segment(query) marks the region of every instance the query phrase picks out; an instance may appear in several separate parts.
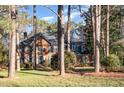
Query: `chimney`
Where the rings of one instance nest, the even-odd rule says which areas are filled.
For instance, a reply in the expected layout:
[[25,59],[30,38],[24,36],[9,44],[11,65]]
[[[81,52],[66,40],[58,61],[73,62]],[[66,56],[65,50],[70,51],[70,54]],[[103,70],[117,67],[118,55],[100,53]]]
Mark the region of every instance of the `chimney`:
[[24,39],[28,38],[27,37],[27,32],[24,32]]

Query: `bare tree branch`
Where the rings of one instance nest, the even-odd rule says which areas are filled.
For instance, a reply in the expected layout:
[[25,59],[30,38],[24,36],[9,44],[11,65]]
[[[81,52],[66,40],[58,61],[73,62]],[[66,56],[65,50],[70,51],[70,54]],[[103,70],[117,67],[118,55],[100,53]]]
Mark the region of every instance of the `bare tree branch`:
[[59,13],[57,13],[52,9],[48,6],[42,6],[50,10],[55,14],[62,20],[60,16],[57,14]]

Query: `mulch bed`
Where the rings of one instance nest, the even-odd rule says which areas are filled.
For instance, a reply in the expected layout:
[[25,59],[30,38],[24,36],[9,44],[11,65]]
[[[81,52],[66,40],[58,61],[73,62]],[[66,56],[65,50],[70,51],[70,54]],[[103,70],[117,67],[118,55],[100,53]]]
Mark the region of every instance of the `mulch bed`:
[[105,77],[111,77],[124,78],[124,73],[111,72],[101,72],[97,73],[93,72],[89,72],[87,73],[80,73],[82,77],[83,76],[92,76]]

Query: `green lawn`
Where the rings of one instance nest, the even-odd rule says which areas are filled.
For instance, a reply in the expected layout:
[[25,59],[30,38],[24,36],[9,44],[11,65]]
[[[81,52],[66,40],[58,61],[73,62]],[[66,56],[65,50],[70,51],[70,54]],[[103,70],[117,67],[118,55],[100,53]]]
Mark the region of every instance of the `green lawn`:
[[2,87],[6,86],[9,87],[13,86],[18,87],[58,87],[56,86],[61,87],[70,87],[68,86],[77,87],[84,87],[88,86],[86,87],[92,86],[92,87],[96,86],[100,87],[101,86],[119,86],[124,87],[124,78],[119,78],[99,77],[87,76],[73,75],[68,75],[64,77],[58,75],[58,72],[52,71],[38,71],[30,70],[26,70],[24,71],[18,72],[16,75],[16,79],[12,80],[11,80],[7,78],[6,79],[7,73],[7,71],[0,71],[0,86]]

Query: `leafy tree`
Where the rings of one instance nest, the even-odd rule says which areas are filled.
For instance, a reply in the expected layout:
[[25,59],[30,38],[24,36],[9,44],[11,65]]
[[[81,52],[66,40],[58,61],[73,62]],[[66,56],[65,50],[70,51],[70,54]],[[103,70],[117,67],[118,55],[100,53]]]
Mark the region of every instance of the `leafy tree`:
[[8,51],[0,41],[0,61],[1,69],[3,65],[8,63]]
[[37,19],[37,26],[38,32],[46,32],[50,29],[48,28],[51,27],[49,23],[46,21],[39,19]]

